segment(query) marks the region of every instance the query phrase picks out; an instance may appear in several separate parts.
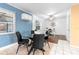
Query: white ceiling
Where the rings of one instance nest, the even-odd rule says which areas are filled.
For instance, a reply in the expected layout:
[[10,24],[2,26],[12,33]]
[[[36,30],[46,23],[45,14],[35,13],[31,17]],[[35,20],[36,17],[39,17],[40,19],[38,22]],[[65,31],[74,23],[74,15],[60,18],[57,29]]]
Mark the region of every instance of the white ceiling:
[[68,3],[8,3],[11,5],[18,8],[19,9],[26,11],[24,12],[30,11],[30,12],[39,16],[41,15],[41,16],[45,18],[46,17],[51,14],[54,14],[55,15],[62,12],[62,11],[67,10],[71,7],[72,4]]

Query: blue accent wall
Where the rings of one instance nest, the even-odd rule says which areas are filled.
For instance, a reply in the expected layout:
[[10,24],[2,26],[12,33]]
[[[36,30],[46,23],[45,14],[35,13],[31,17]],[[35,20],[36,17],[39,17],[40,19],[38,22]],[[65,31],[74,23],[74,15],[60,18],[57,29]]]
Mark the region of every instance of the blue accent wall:
[[[16,31],[20,31],[23,36],[30,36],[31,35],[32,25],[32,21],[25,21],[21,19],[21,14],[25,12],[14,7],[4,3],[0,3],[0,8],[3,8],[11,11],[16,13]],[[16,36],[15,34],[3,34],[5,35],[0,35],[0,47],[4,47],[5,46],[16,42],[17,41]],[[27,13],[28,14],[32,16],[31,14]]]

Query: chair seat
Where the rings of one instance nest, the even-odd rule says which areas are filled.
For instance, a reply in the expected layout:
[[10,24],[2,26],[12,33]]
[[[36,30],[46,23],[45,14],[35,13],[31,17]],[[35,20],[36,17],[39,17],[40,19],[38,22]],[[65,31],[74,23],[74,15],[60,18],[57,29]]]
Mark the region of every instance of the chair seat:
[[22,41],[17,42],[20,44],[24,44],[29,42],[29,40],[27,39],[22,39]]
[[48,36],[45,36],[44,39],[47,40],[48,40]]
[[33,40],[32,45],[28,53],[28,56],[33,50],[33,56],[35,52],[37,49],[38,49],[42,51],[44,56],[44,51],[46,50],[43,49],[44,45],[44,34],[34,34],[33,39],[32,37]]

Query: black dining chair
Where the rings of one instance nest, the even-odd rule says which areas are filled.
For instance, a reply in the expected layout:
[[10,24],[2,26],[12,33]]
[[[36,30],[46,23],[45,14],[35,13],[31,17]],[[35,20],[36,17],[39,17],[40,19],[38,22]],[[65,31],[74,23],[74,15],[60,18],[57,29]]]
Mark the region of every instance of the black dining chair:
[[50,36],[46,36],[44,37],[45,41],[43,42],[47,43],[49,48],[50,48],[50,43],[49,45],[48,38]]
[[49,48],[50,48],[50,46],[48,40],[49,35],[50,36],[47,30],[45,34],[47,35],[44,37],[45,41],[44,42],[48,44]]
[[33,55],[34,55],[36,50],[38,49],[42,51],[43,55],[44,55],[45,50],[43,49],[44,45],[44,34],[35,34],[33,37],[33,43],[31,48],[29,52],[28,51],[28,56],[33,50]]
[[33,42],[33,37],[35,33],[35,31],[33,29],[31,32],[32,36],[30,38]]
[[28,52],[28,49],[29,39],[22,39],[22,36],[20,32],[16,32],[16,34],[18,42],[18,47],[16,53],[17,54],[19,49],[21,45],[26,45],[27,50]]
[[31,37],[28,38],[31,40],[31,41],[29,45],[27,46],[31,46],[33,42],[33,37],[35,33],[33,29],[31,32]]

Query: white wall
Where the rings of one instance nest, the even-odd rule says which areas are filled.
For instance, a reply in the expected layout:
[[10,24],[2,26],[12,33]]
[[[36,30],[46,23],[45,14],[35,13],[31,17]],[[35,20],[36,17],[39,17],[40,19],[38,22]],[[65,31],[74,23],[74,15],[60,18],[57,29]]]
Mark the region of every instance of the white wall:
[[68,41],[70,41],[70,14],[71,10],[69,9],[67,12],[67,29],[66,36]]
[[36,15],[33,15],[32,26],[32,30],[35,30],[36,26],[35,24],[35,20],[37,20],[37,19]]
[[[55,30],[56,28],[56,34],[59,35],[66,35],[67,33],[66,34],[67,30],[67,11],[64,15],[63,17],[63,15],[59,17],[56,17],[55,21],[56,23]],[[50,26],[52,21],[46,19],[42,20],[43,25],[42,23],[43,27],[43,29],[46,29],[47,27],[52,29],[54,28]]]
[[62,18],[57,18],[56,21],[56,25],[55,30],[56,28],[56,34],[61,35],[66,35],[67,27],[67,20],[66,16]]
[[[66,35],[68,38],[67,33],[68,35],[68,21],[67,16],[68,18],[67,13],[65,10],[64,14],[60,15],[62,16],[56,17],[55,21],[56,23],[55,30],[56,28],[56,34],[59,35]],[[34,30],[36,25],[35,24],[35,20],[39,20],[40,22],[42,32],[43,31],[45,31],[48,26],[48,28],[52,28],[50,25],[50,24],[52,21],[45,19],[43,19],[34,15],[33,20],[33,28]]]
[[33,24],[32,29],[35,30],[36,28],[35,20],[36,21],[37,19],[40,23],[40,29],[43,33],[44,31],[44,19],[41,18],[35,15],[33,15],[33,22],[32,20]]

